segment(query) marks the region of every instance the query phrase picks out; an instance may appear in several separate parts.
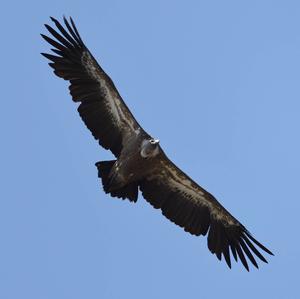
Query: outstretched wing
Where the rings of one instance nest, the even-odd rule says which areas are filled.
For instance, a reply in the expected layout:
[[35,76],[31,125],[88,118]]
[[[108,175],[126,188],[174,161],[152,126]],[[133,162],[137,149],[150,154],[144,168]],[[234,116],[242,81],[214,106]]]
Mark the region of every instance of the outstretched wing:
[[119,157],[123,145],[126,141],[126,138],[134,134],[138,134],[141,128],[131,113],[119,94],[112,81],[99,65],[83,42],[71,17],[69,23],[64,17],[65,29],[56,19],[51,18],[57,27],[58,31],[46,24],[45,26],[54,39],[42,34],[43,38],[54,47],[52,50],[56,55],[41,53],[52,62],[48,64],[53,68],[56,75],[70,82],[69,88],[73,101],[80,102],[78,109],[79,114],[86,125],[93,135],[105,149],[110,149],[115,156]]
[[254,266],[258,268],[255,256],[267,263],[266,259],[262,255],[255,246],[273,256],[272,252],[257,241],[238,220],[233,217],[213,196],[198,185],[190,178],[178,168],[165,156],[160,162],[160,165],[154,173],[140,183],[140,188],[144,197],[154,208],[161,209],[164,216],[176,224],[184,228],[184,230],[194,235],[206,235],[208,231],[208,248],[220,261],[224,257],[227,264],[231,269],[231,257],[230,250],[235,260],[240,259],[245,268],[249,271],[248,263],[246,257],[250,260]]

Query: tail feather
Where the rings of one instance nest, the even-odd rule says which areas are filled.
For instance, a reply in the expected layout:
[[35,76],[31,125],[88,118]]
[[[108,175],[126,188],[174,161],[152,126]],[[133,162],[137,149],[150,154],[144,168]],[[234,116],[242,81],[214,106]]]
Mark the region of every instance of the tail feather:
[[138,183],[131,183],[119,189],[115,190],[111,192],[110,193],[112,197],[116,197],[124,199],[128,199],[131,201],[136,202],[138,198]]
[[98,177],[101,178],[102,182],[103,188],[106,193],[110,193],[112,197],[116,197],[124,199],[127,198],[131,201],[136,202],[138,198],[138,183],[134,182],[117,189],[111,189],[111,170],[116,160],[113,160],[109,161],[102,161],[98,162],[95,164],[98,170]]
[[113,166],[116,161],[117,160],[113,160],[109,161],[102,161],[98,162],[95,164],[98,170],[98,177],[101,178],[104,191],[107,193],[109,193],[110,182],[111,180],[109,175]]

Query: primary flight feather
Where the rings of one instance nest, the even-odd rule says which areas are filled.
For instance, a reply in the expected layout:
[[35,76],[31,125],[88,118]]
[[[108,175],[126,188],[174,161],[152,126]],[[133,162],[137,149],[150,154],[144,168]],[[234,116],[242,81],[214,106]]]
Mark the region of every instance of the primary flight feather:
[[51,49],[55,55],[43,53],[41,54],[51,61],[49,65],[53,68],[56,75],[70,82],[69,90],[74,102],[79,102],[78,111],[83,121],[100,145],[109,150],[114,154],[117,160],[97,162],[98,174],[102,181],[104,191],[112,196],[137,202],[139,189],[144,197],[155,209],[161,209],[163,215],[193,235],[208,235],[208,248],[220,261],[223,256],[228,266],[231,267],[231,255],[237,261],[241,261],[245,268],[249,271],[248,261],[258,268],[257,259],[267,262],[260,250],[272,255],[272,252],[256,240],[239,221],[235,218],[209,193],[196,183],[170,161],[159,145],[159,141],[147,134],[135,119],[118,92],[112,81],[99,65],[85,45],[71,17],[69,21],[64,18],[64,27],[56,19],[51,18],[57,29],[44,25],[52,36],[41,35],[53,48]]

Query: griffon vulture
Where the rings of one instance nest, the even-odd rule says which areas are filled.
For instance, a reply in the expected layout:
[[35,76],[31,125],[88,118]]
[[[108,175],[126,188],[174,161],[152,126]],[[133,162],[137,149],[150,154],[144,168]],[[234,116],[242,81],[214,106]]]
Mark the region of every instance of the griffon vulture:
[[175,165],[166,155],[160,146],[159,141],[146,133],[136,120],[126,105],[112,81],[97,62],[82,40],[72,19],[69,21],[64,18],[65,28],[56,19],[51,18],[57,29],[45,25],[52,37],[41,35],[52,47],[54,54],[41,53],[52,62],[48,63],[56,75],[70,82],[69,88],[73,101],[79,103],[78,111],[84,123],[102,147],[111,151],[116,158],[115,160],[97,162],[98,175],[102,182],[104,191],[113,197],[126,198],[133,202],[137,202],[139,190],[147,201],[156,209],[161,209],[163,215],[186,231],[196,236],[208,234],[208,248],[220,261],[224,257],[227,264],[231,269],[231,255],[236,261],[240,260],[249,272],[248,260],[258,269],[257,258],[267,263],[260,250],[272,255],[272,252],[255,239],[243,225],[234,217],[209,193],[201,187]]

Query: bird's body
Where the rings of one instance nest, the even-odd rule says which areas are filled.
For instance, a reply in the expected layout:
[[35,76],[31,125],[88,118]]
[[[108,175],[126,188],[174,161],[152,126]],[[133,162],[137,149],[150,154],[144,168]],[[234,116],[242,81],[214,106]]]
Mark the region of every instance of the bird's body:
[[[110,186],[109,190],[115,190],[134,182],[138,182],[137,183],[153,173],[155,169],[159,168],[160,159],[160,155],[162,155],[162,151],[158,144],[152,145],[149,140],[144,137],[146,136],[137,135],[136,137],[131,139],[123,148],[121,152],[120,156],[113,165],[109,176],[114,179],[110,181]],[[100,163],[95,165],[101,165]]]
[[249,271],[247,259],[256,267],[258,266],[254,256],[267,263],[258,248],[272,255],[272,252],[256,240],[239,221],[235,218],[209,193],[201,187],[169,160],[156,139],[152,138],[137,122],[118,92],[112,81],[99,65],[83,42],[72,19],[70,19],[70,23],[64,18],[66,29],[55,19],[51,18],[60,33],[49,26],[45,25],[55,39],[42,35],[45,40],[55,48],[51,49],[56,55],[41,53],[52,62],[48,64],[53,68],[56,75],[70,82],[69,90],[74,102],[79,102],[78,111],[83,121],[100,145],[112,152],[116,158],[115,160],[97,162],[98,174],[102,181],[104,191],[112,196],[137,202],[139,190],[145,199],[156,209],[161,209],[163,215],[193,235],[208,235],[208,249],[221,260],[223,256],[228,266],[231,267],[231,254],[237,262],[238,258]]

